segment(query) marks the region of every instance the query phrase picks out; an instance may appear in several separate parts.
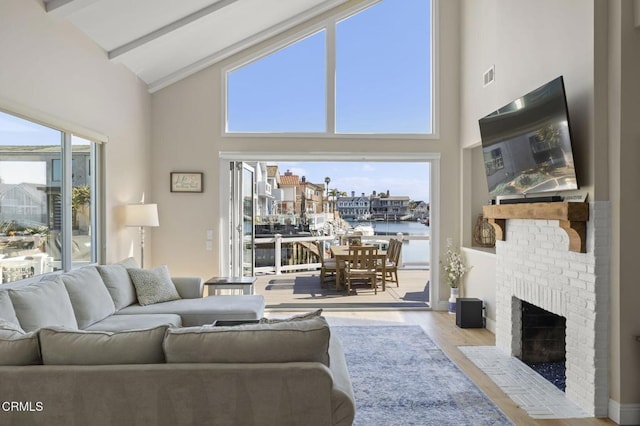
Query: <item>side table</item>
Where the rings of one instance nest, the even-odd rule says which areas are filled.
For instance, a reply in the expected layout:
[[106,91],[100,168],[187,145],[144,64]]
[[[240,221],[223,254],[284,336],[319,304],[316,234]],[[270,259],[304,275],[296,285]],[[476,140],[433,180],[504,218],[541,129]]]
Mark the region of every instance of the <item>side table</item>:
[[244,295],[250,295],[254,294],[254,285],[256,281],[255,275],[250,277],[212,277],[204,283],[209,288],[209,295],[214,295],[235,294],[239,291]]

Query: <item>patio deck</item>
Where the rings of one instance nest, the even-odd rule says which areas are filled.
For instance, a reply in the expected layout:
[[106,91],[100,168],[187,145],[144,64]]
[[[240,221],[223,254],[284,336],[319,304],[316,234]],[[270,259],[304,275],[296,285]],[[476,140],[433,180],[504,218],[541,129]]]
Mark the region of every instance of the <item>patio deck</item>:
[[337,291],[332,283],[324,287],[320,285],[319,271],[298,272],[279,275],[258,275],[255,287],[255,293],[265,296],[267,310],[289,310],[317,308],[341,310],[420,309],[429,309],[429,288],[430,270],[400,269],[399,274],[400,287],[396,287],[396,283],[387,283],[386,291],[382,292],[379,287],[376,295],[368,286],[356,287],[356,294],[348,296],[345,290]]

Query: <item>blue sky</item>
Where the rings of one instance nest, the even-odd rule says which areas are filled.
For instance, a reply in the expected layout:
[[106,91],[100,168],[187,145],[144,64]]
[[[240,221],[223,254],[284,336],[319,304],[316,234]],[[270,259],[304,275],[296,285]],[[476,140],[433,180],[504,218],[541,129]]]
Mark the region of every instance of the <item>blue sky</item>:
[[[337,23],[336,28],[336,90],[335,97],[336,119],[336,133],[431,133],[431,20],[430,0],[386,0]],[[230,72],[228,78],[228,130],[234,132],[324,132],[326,128],[326,102],[328,98],[326,88],[326,31],[322,30],[275,52]]]
[[349,196],[353,190],[358,196],[363,192],[368,196],[374,191],[380,192],[389,190],[391,195],[407,195],[413,200],[429,201],[429,164],[424,162],[333,162],[269,162],[279,166],[279,171],[282,175],[288,168],[293,174],[306,177],[307,181],[324,185],[324,180],[327,176],[332,178],[328,188],[346,192]]

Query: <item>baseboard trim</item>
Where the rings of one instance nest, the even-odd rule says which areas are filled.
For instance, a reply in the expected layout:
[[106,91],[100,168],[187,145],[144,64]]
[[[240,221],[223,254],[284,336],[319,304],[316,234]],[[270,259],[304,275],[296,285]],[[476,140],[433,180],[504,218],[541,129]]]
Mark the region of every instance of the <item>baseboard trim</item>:
[[608,417],[619,425],[636,425],[640,424],[640,404],[635,403],[633,404],[621,404],[616,401],[610,399],[609,402],[608,413]]
[[489,318],[485,318],[485,327],[495,335],[496,331],[496,321]]

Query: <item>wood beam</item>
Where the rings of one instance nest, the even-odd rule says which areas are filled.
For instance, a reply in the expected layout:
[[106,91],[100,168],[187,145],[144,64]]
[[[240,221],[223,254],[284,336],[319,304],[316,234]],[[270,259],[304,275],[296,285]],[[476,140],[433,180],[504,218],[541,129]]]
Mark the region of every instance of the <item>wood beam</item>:
[[163,36],[186,26],[187,25],[212,14],[222,9],[235,3],[240,0],[221,0],[169,24],[112,50],[108,54],[109,59],[114,59],[155,40]]
[[48,14],[49,13],[64,17],[71,15],[71,14],[89,6],[94,3],[95,3],[101,0],[50,0],[45,3],[46,10]]
[[557,202],[555,203],[529,203],[483,206],[483,215],[494,228],[496,235],[496,240],[504,241],[506,237],[506,219],[558,220],[560,228],[566,232],[569,238],[569,250],[581,253],[586,253],[586,224],[589,218],[589,203],[569,202]]

